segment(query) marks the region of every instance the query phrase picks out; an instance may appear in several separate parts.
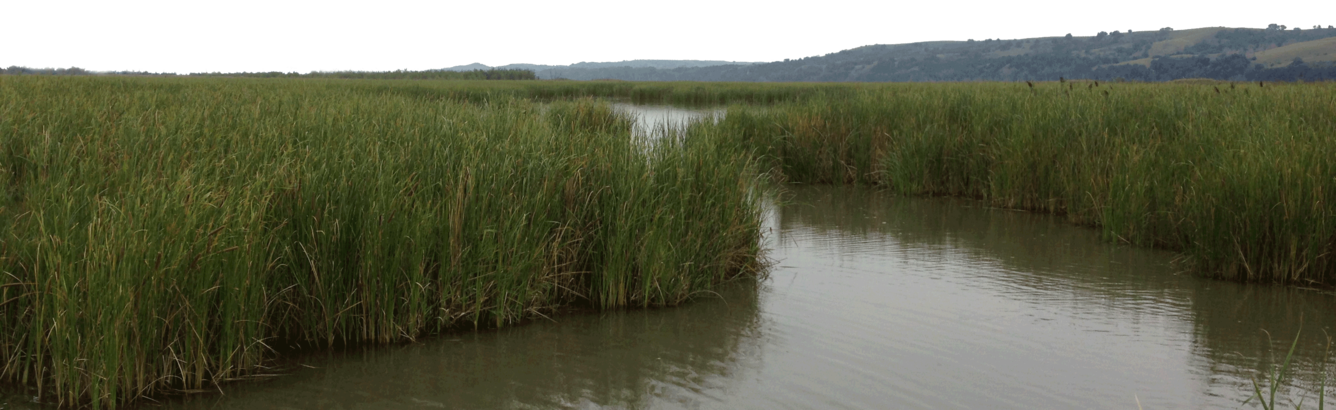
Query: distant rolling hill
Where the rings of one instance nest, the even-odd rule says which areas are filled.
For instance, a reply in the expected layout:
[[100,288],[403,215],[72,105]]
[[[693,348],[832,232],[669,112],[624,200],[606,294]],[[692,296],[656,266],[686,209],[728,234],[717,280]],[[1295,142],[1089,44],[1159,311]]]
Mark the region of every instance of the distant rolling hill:
[[[657,81],[990,81],[1057,80],[1061,78],[1118,79],[1142,81],[1164,81],[1185,78],[1210,78],[1222,80],[1311,80],[1336,79],[1336,28],[1290,29],[1275,25],[1268,29],[1212,27],[1187,30],[1115,31],[1088,37],[1063,36],[1009,40],[993,39],[865,46],[829,54],[767,63],[741,63],[717,61],[689,61],[641,60],[611,63],[582,63],[565,66],[514,65],[498,67],[530,69],[543,79],[560,78],[579,80],[606,79]],[[451,67],[455,69],[492,68],[479,65]]]
[[1309,63],[1318,62],[1336,62],[1336,36],[1322,39],[1290,44],[1285,46],[1268,49],[1255,53],[1257,63],[1270,67],[1274,67],[1291,63],[1294,59],[1299,58]]
[[[1212,27],[1183,30],[1163,29],[1151,31],[1101,32],[1095,36],[1080,37],[1070,35],[1021,39],[993,39],[870,45],[827,54],[765,63],[710,60],[634,60],[614,62],[584,62],[567,65],[512,64],[494,67],[477,63],[421,72],[314,72],[306,74],[274,72],[254,73],[196,73],[191,75],[266,77],[374,78],[448,78],[455,74],[441,71],[488,72],[467,74],[495,79],[511,78],[519,73],[530,79],[529,73],[491,70],[530,70],[539,79],[658,81],[919,82],[968,81],[1048,81],[1066,79],[1157,81],[1197,78],[1233,81],[1311,81],[1336,80],[1336,27],[1289,28],[1273,24],[1267,29]],[[38,74],[47,75],[176,75],[171,73],[127,72],[92,72],[78,68],[58,69],[11,66],[0,69],[0,75]]]

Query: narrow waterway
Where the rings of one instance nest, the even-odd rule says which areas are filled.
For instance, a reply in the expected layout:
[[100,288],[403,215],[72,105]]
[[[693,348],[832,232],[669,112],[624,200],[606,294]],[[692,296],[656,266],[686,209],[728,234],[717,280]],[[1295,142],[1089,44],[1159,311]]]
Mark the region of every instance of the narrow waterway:
[[712,116],[722,116],[726,111],[722,108],[705,108],[697,109],[680,107],[668,105],[646,105],[622,103],[614,103],[613,108],[620,112],[629,113],[637,118],[632,132],[640,136],[650,137],[664,131],[680,130],[691,122],[703,120]]
[[[1328,334],[1336,335],[1336,295],[1320,290],[1210,280],[1179,272],[1172,253],[1101,242],[1097,230],[1069,225],[1057,217],[988,208],[974,201],[934,198],[899,198],[867,188],[790,186],[767,206],[767,245],[775,267],[760,284],[740,284],[676,308],[570,315],[518,326],[434,338],[410,344],[311,353],[289,359],[275,377],[226,385],[219,392],[167,398],[141,407],[175,409],[663,408],[760,409],[1191,409],[1258,408],[1257,403],[1241,404],[1252,389],[1251,379],[1283,359],[1296,333],[1303,327],[1293,365],[1297,389],[1281,390],[1280,398],[1307,396],[1305,407],[1316,408],[1314,386],[1322,370]],[[0,401],[0,409],[38,408],[12,395]]]

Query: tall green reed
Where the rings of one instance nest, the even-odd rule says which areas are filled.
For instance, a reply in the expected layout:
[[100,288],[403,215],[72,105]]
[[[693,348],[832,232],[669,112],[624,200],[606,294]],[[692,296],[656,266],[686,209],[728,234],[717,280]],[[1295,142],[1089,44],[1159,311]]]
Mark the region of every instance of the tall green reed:
[[[1295,385],[1292,364],[1292,360],[1297,350],[1302,328],[1296,334],[1283,360],[1278,363],[1274,355],[1274,351],[1268,350],[1271,356],[1269,360],[1270,364],[1265,370],[1260,372],[1263,377],[1260,383],[1255,376],[1251,379],[1252,388],[1252,394],[1242,402],[1243,406],[1255,401],[1265,410],[1273,410],[1278,409],[1277,394],[1285,384]],[[1318,373],[1315,384],[1317,408],[1321,410],[1325,408],[1326,390],[1329,379],[1328,361],[1331,354],[1332,338],[1328,335],[1325,349],[1323,353],[1321,362],[1316,369]],[[1304,408],[1303,403],[1307,399],[1297,387],[1290,386],[1289,393],[1289,400],[1296,410]],[[1267,335],[1267,346],[1274,346],[1269,332],[1262,331]],[[1299,396],[1299,401],[1294,402],[1294,396]]]
[[866,87],[839,98],[820,95],[798,102],[763,107],[733,106],[718,127],[740,144],[763,149],[766,164],[790,182],[876,184],[904,194],[962,196],[983,199],[995,205],[1061,214],[1074,223],[1100,226],[1108,240],[1180,250],[1191,268],[1211,275],[1254,281],[1331,284],[1336,276],[1336,196],[1336,101],[1332,83],[1234,87],[1219,93],[1210,86],[1183,84],[1041,84],[1032,88],[1024,84],[981,83],[977,84],[905,84]]
[[547,107],[500,92],[478,99],[424,101],[419,94],[395,92],[387,83],[346,87],[330,81],[0,77],[0,283],[0,379],[30,385],[54,402],[108,407],[160,391],[201,389],[256,372],[278,343],[323,346],[338,343],[403,341],[456,328],[506,325],[576,303],[604,308],[674,305],[723,281],[759,273],[758,218],[753,187],[754,163],[713,134],[650,147],[630,139],[631,119],[596,101],[556,102]]

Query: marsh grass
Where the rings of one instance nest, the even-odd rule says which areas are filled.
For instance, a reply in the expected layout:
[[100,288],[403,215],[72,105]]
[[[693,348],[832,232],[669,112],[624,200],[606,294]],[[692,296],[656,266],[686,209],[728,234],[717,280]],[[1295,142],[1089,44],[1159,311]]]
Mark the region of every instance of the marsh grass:
[[1193,84],[1037,84],[977,83],[973,84],[900,84],[866,88],[841,96],[819,94],[802,101],[762,107],[732,106],[717,128],[740,145],[761,149],[763,161],[790,183],[873,184],[906,195],[948,195],[982,199],[996,206],[1059,214],[1074,223],[1099,227],[1110,241],[1178,250],[1187,267],[1208,275],[1250,281],[1334,284],[1336,277],[1336,114],[1336,83],[1220,86]]
[[[1240,404],[1246,405],[1255,401],[1265,410],[1278,410],[1277,393],[1285,384],[1293,384],[1292,361],[1297,350],[1302,328],[1296,334],[1283,360],[1278,364],[1272,352],[1270,369],[1263,373],[1261,382],[1254,376],[1251,381],[1253,389],[1251,395]],[[1322,361],[1317,368],[1318,374],[1315,389],[1316,391],[1316,405],[1319,410],[1325,409],[1326,390],[1329,380],[1328,367],[1332,343],[1331,337],[1327,335],[1327,343],[1322,357]],[[1302,409],[1305,398],[1297,388],[1290,387],[1291,396],[1299,395],[1299,401],[1295,402],[1292,396],[1289,401],[1295,409]],[[1270,333],[1266,333],[1268,346],[1272,346]]]
[[[667,306],[710,291],[716,283],[760,273],[761,179],[800,183],[876,185],[905,195],[947,195],[982,199],[993,205],[1064,215],[1072,223],[1097,226],[1110,241],[1178,250],[1188,266],[1202,273],[1241,280],[1333,284],[1336,243],[1336,84],[1257,85],[1040,83],[898,84],[711,84],[677,83],[0,77],[0,379],[35,387],[50,402],[108,407],[166,390],[197,390],[252,374],[272,355],[271,344],[390,343],[461,328],[502,326],[578,304],[599,308]],[[662,104],[731,104],[726,116],[679,129],[659,126],[653,138],[634,137],[632,119],[593,97]]]
[[0,270],[0,379],[32,386],[46,402],[107,408],[162,391],[203,389],[256,372],[269,356],[276,340],[315,346],[404,341],[457,328],[501,326],[575,304],[608,308],[674,305],[734,278],[755,276],[760,269],[759,224],[753,161],[710,136],[670,139],[649,149],[629,137],[632,121],[601,101],[554,102],[545,110],[532,101],[502,94],[427,102],[408,93],[322,81],[278,80],[0,77]]
[[330,80],[306,80],[313,86],[318,86],[406,96],[427,101],[462,101],[478,103],[497,98],[520,98],[537,101],[561,101],[582,98],[606,98],[624,100],[642,104],[669,104],[681,106],[715,106],[731,104],[746,104],[759,106],[806,101],[816,98],[836,99],[857,94],[867,89],[883,89],[886,85],[815,83],[727,83],[659,82],[654,83],[615,81],[383,81],[368,80],[355,82]]

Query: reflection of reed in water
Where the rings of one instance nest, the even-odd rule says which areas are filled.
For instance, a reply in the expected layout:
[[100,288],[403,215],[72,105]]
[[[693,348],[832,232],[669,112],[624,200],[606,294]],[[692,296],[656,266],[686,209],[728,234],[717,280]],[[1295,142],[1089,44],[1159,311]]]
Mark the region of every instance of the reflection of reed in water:
[[762,341],[757,284],[738,283],[720,290],[721,298],[707,297],[681,307],[558,317],[556,323],[544,322],[432,340],[419,344],[394,347],[376,347],[320,359],[319,355],[298,359],[320,369],[306,369],[270,383],[232,387],[226,396],[200,397],[172,404],[185,408],[217,409],[318,408],[325,406],[381,408],[445,406],[451,408],[594,407],[642,408],[653,402],[678,402],[692,407],[703,396],[699,392],[720,391],[741,372],[756,365]]
[[[1298,334],[1298,343],[1289,371],[1290,380],[1286,385],[1300,387],[1304,395],[1312,396],[1306,402],[1314,402],[1322,371],[1332,371],[1322,367],[1323,357],[1327,352],[1328,335],[1336,338],[1336,315],[1333,310],[1336,300],[1329,292],[1281,286],[1243,285],[1227,282],[1207,282],[1193,289],[1192,317],[1195,328],[1194,348],[1202,366],[1218,373],[1230,373],[1244,378],[1256,376],[1261,382],[1272,368],[1281,364]],[[1231,383],[1241,389],[1252,390],[1251,383],[1236,381]],[[1298,392],[1285,392],[1285,397]]]
[[[804,187],[789,190],[785,199],[790,204],[782,209],[781,235],[798,227],[838,241],[865,243],[870,238],[910,251],[903,256],[912,259],[932,258],[948,250],[976,262],[1001,266],[1007,275],[990,275],[977,279],[1007,282],[1019,288],[1039,291],[1067,290],[1087,300],[1127,299],[1139,306],[1148,301],[1184,307],[1189,295],[1174,290],[1186,277],[1175,275],[1167,252],[1117,246],[1102,242],[1097,231],[1071,226],[1052,216],[985,207],[981,202],[954,198],[905,198],[870,189],[849,187]],[[831,242],[834,247],[851,245]],[[837,231],[843,235],[827,235]]]
[[1236,394],[1240,401],[1252,393],[1251,377],[1259,377],[1283,360],[1303,321],[1303,329],[1290,373],[1306,393],[1315,391],[1329,334],[1336,338],[1336,297],[1327,292],[1292,287],[1249,284],[1203,278],[1178,271],[1171,263],[1172,253],[1102,243],[1097,230],[1074,227],[1057,217],[997,209],[984,209],[980,202],[953,198],[903,198],[864,188],[838,187],[794,187],[785,194],[786,206],[771,211],[780,214],[778,236],[797,236],[808,242],[821,238],[837,255],[871,242],[900,252],[905,259],[931,261],[962,256],[971,263],[999,266],[969,279],[981,286],[1001,283],[1018,300],[1050,304],[1067,303],[1092,317],[1115,316],[1123,321],[1180,326],[1192,349],[1188,365],[1209,376],[1201,378],[1206,394]]

